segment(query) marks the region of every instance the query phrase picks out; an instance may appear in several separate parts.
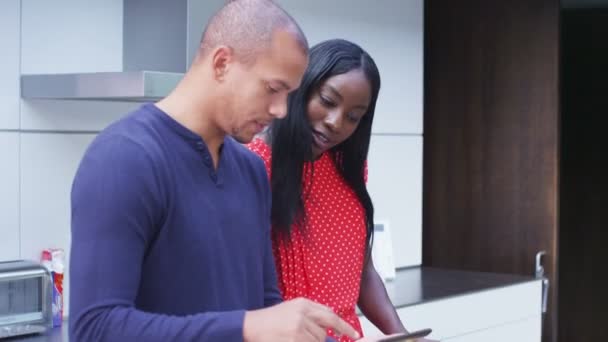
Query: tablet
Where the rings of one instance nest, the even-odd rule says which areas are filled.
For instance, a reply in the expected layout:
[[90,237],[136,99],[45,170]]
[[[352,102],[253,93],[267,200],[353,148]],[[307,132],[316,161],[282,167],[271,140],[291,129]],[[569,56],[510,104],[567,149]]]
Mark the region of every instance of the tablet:
[[418,338],[424,337],[430,334],[433,331],[430,329],[425,329],[421,330],[408,333],[404,333],[384,338],[378,340],[378,342],[403,342],[412,341]]

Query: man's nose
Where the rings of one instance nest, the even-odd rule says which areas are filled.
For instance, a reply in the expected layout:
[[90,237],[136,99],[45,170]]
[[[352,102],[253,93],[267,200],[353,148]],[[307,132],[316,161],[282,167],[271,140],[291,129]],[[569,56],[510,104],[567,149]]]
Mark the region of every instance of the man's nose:
[[287,95],[285,95],[273,102],[270,107],[269,110],[270,115],[274,117],[275,118],[280,119],[284,118],[287,114]]

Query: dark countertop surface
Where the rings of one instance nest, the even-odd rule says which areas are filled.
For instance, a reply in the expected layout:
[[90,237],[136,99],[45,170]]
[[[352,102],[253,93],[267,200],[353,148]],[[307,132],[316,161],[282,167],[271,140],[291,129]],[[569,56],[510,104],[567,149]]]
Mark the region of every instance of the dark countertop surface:
[[[452,297],[533,281],[538,281],[534,277],[506,274],[485,273],[424,267],[410,267],[412,268],[399,269],[395,279],[386,282],[386,287],[395,307],[399,308]],[[15,341],[24,342],[53,342],[68,341],[67,322],[65,322],[63,327],[51,329],[47,334],[8,339],[3,341],[11,342]]]
[[396,279],[385,282],[388,293],[395,307],[399,308],[471,293],[538,280],[531,276],[527,276],[454,270],[426,267],[410,267],[412,268],[399,269],[396,274]]

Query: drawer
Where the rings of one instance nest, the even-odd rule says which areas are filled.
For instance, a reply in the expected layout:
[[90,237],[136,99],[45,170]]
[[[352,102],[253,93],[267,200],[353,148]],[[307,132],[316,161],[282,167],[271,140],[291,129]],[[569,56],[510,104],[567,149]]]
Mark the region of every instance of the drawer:
[[[444,340],[514,323],[527,320],[532,320],[528,324],[537,325],[539,329],[533,329],[540,331],[541,327],[540,319],[541,311],[541,281],[532,281],[524,283],[447,298],[401,308],[397,310],[400,318],[408,330],[416,330],[426,328],[433,328],[432,338]],[[361,321],[365,335],[374,335],[379,333],[378,329],[362,316]]]

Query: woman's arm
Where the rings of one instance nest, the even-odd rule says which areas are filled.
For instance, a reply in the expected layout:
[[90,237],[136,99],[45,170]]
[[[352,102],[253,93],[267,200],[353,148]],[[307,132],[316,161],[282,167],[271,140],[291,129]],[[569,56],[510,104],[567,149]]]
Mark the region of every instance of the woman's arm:
[[362,274],[360,293],[358,301],[358,305],[365,317],[381,331],[385,334],[391,334],[403,332],[407,332],[400,320],[389,298],[382,280],[376,270],[370,257],[365,264]]

